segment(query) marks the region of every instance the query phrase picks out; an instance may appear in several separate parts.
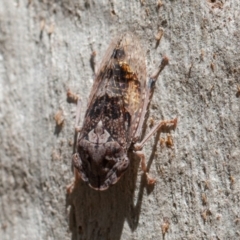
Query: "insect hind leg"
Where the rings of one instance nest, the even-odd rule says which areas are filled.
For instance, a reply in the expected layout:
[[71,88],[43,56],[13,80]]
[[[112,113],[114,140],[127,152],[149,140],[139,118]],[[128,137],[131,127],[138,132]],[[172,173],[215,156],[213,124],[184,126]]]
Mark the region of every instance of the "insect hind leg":
[[145,144],[153,134],[160,130],[162,132],[168,132],[175,129],[177,124],[177,118],[176,118],[172,120],[161,121],[153,127],[151,131],[147,134],[141,142],[138,142],[133,145],[134,151],[140,158],[141,160],[141,167],[143,171],[146,175],[147,179],[147,183],[151,185],[155,183],[157,181],[149,175],[146,163],[146,160],[144,151],[142,151],[143,147]]
[[147,183],[150,185],[155,184],[156,180],[157,179],[153,178],[149,175],[146,163],[145,153],[142,151],[134,151],[135,154],[139,156],[137,157],[140,157],[141,161],[141,166],[142,170],[146,175],[147,179]]

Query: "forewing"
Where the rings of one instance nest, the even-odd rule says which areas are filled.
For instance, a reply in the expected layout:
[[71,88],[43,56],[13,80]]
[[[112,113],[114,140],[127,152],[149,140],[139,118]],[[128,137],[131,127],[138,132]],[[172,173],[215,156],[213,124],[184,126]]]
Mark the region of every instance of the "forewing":
[[119,39],[112,42],[108,49],[97,74],[90,96],[87,110],[81,136],[83,137],[88,134],[88,132],[95,128],[98,122],[102,121],[105,129],[110,133],[111,137],[122,145],[128,147],[131,142],[131,139],[138,123],[139,117],[145,94],[146,74],[145,55],[138,39],[132,33],[124,33]]
[[102,60],[100,65],[97,70],[96,76],[94,80],[93,86],[92,86],[90,95],[88,101],[88,108],[86,109],[89,109],[91,105],[97,97],[98,95],[99,87],[107,84],[108,79],[106,79],[107,71],[111,65],[112,63],[112,57],[111,57],[118,43],[119,39],[114,39],[110,44]]

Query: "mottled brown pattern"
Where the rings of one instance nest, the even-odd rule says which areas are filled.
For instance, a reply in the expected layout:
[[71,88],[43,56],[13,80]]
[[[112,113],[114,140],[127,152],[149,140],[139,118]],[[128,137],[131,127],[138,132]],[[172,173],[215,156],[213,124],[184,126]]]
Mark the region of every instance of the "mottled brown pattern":
[[[130,147],[141,159],[141,165],[142,169],[146,175],[148,184],[154,184],[156,180],[149,175],[145,159],[145,154],[141,150],[150,137],[159,130],[170,130],[176,128],[177,118],[169,121],[160,121],[141,141],[142,129],[149,103],[153,95],[154,87],[160,73],[168,63],[168,58],[164,57],[156,72],[152,75],[146,85],[145,59],[140,45],[136,38],[130,33],[126,33],[118,40],[111,44],[96,76],[90,97],[82,128],[77,140],[77,151],[73,156],[73,164],[78,173],[83,181],[87,182],[89,186],[97,190],[105,190],[111,185],[116,183],[129,166],[128,151]],[[78,103],[77,121],[78,123],[80,108]]]
[[95,128],[101,120],[103,124],[103,128],[107,130],[113,139],[119,143],[122,147],[126,148],[127,146],[126,137],[127,131],[130,127],[130,123],[128,118],[129,114],[126,112],[122,102],[122,97],[109,97],[107,94],[103,96],[96,99],[90,110],[86,116],[79,141],[83,138],[88,138],[88,134],[91,130]]
[[[102,120],[105,128],[109,130],[112,137],[120,143],[124,141],[123,145],[128,148],[131,143],[131,137],[133,136],[135,129],[137,117],[139,114],[143,103],[146,83],[146,72],[145,57],[142,53],[142,48],[139,42],[135,36],[129,33],[123,35],[120,39],[113,41],[113,42],[108,49],[95,80],[90,96],[90,100],[88,104],[88,109],[85,116],[85,119],[80,138],[84,138],[90,129],[94,128],[100,119]],[[119,119],[109,117],[105,115],[110,109],[111,113],[114,109],[121,112]],[[116,129],[116,123],[118,129]]]
[[132,142],[132,138],[137,127],[145,94],[146,80],[145,56],[141,53],[142,49],[137,39],[132,34],[127,33],[111,44],[105,56],[97,75],[91,92],[83,126],[77,140],[77,152],[73,158],[73,164],[84,181],[88,182],[91,187],[98,190],[103,190],[107,188],[118,181],[122,174],[127,168],[129,164],[129,160],[127,156],[127,152]]

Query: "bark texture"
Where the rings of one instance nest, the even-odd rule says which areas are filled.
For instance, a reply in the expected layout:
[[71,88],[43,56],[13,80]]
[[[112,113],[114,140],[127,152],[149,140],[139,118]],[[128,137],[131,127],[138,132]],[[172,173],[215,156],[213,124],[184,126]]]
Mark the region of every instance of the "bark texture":
[[[79,0],[38,0],[0,0],[0,206],[0,235],[2,240],[17,239],[95,239],[99,240],[154,239],[240,239],[240,207],[240,78],[240,31],[240,2],[235,0],[224,1],[196,0],[177,1],[137,0],[133,1]],[[66,195],[66,185],[70,183],[73,176],[71,169],[71,156],[73,152],[74,128],[76,105],[67,101],[66,93],[68,89],[78,94],[82,100],[84,113],[87,100],[93,81],[93,73],[90,66],[90,56],[93,51],[97,52],[97,62],[99,63],[111,39],[124,31],[132,31],[138,35],[144,47],[149,75],[155,69],[164,54],[170,58],[170,65],[166,67],[158,82],[150,108],[150,116],[157,120],[178,117],[179,121],[176,131],[172,134],[174,145],[171,149],[159,144],[159,134],[151,139],[145,148],[151,175],[158,179],[154,188],[147,188],[145,179],[139,167],[139,159],[133,156],[130,168],[117,184],[105,192],[97,192],[80,182],[71,195]],[[160,30],[164,33],[158,47],[155,37]],[[64,126],[57,126],[54,117],[61,123],[64,119]],[[151,128],[146,123],[146,133]],[[165,138],[166,134],[160,136]]]

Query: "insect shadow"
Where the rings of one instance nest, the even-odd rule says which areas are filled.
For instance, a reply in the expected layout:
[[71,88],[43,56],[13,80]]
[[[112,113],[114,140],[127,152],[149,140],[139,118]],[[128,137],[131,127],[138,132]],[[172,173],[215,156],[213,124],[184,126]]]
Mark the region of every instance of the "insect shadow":
[[60,133],[62,129],[62,123],[61,125],[57,125],[56,123],[54,131],[54,135],[59,136]]
[[[140,159],[131,150],[128,154],[129,159],[131,159],[130,164],[128,169],[120,181],[105,191],[98,191],[94,190],[81,180],[77,182],[72,192],[66,198],[66,205],[70,206],[69,223],[69,227],[72,234],[72,240],[81,240],[85,239],[98,240],[113,239],[115,240],[128,238],[122,230],[126,221],[132,232],[137,228],[141,211],[141,205],[145,188],[146,186],[147,194],[150,194],[154,187],[154,185],[149,186],[147,183],[146,177],[139,168]],[[152,153],[149,158],[147,167],[149,169],[152,163],[158,143],[160,133],[156,133],[155,140],[152,149]],[[136,181],[140,176],[140,183],[138,188],[136,190]]]

